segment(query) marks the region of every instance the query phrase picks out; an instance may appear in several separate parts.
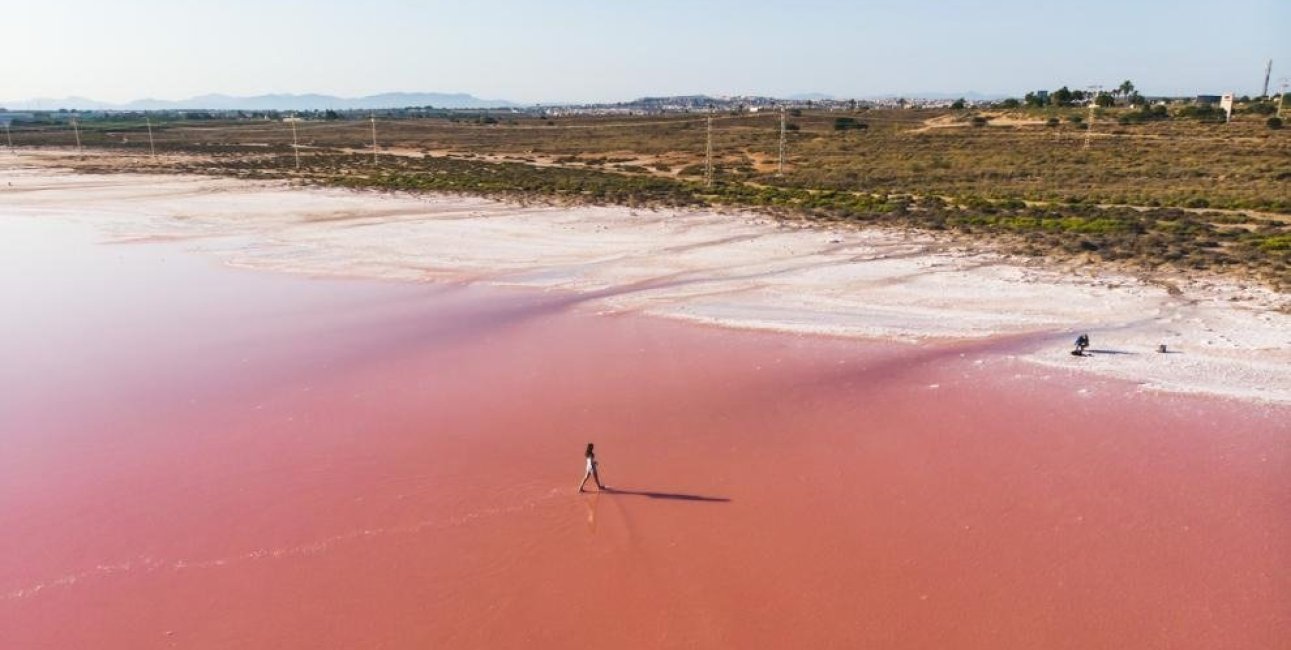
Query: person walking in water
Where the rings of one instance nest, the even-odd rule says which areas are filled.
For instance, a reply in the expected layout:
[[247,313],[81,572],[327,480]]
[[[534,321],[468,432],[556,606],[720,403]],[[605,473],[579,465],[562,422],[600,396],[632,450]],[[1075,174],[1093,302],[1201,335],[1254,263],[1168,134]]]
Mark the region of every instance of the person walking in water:
[[600,481],[598,471],[598,463],[595,456],[593,443],[588,443],[585,452],[585,457],[586,465],[585,474],[579,486],[578,491],[584,493],[584,487],[588,478],[593,478],[599,491],[607,489]]

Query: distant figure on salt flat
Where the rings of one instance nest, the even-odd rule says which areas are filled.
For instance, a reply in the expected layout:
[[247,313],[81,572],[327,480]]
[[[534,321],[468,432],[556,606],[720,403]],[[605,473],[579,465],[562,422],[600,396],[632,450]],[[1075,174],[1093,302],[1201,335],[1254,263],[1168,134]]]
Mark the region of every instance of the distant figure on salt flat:
[[585,452],[585,457],[586,465],[585,474],[579,486],[578,491],[584,493],[584,487],[588,478],[593,478],[599,491],[607,489],[600,481],[598,471],[598,463],[595,456],[593,443],[588,443]]
[[1073,355],[1078,356],[1084,356],[1085,350],[1090,345],[1089,336],[1086,334],[1080,334],[1075,341],[1075,348],[1072,352]]

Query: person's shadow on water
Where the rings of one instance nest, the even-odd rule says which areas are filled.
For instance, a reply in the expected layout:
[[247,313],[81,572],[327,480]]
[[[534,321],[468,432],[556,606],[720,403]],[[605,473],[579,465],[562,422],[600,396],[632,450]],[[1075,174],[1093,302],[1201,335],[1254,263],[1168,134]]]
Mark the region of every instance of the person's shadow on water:
[[607,486],[599,492],[610,495],[641,496],[656,499],[701,502],[730,502],[731,498],[678,493],[674,493],[624,489]]

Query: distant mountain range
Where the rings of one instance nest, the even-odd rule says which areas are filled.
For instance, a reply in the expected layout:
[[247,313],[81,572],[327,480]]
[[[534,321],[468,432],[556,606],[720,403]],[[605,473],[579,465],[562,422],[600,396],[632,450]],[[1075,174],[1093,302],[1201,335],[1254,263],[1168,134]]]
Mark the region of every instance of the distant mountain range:
[[119,104],[98,101],[84,97],[44,98],[0,102],[0,106],[12,110],[162,110],[343,110],[401,108],[415,106],[433,106],[437,108],[495,108],[517,106],[511,101],[478,98],[465,93],[383,93],[369,96],[349,98],[317,94],[274,94],[254,96],[235,96],[212,94],[178,100],[143,99]]
[[[396,92],[349,98],[318,94],[273,94],[253,96],[235,96],[212,94],[178,100],[143,99],[124,103],[109,103],[82,97],[44,98],[0,102],[0,107],[12,110],[56,110],[61,109],[89,111],[202,110],[290,111],[388,109],[427,106],[448,109],[500,108],[519,107],[519,103],[497,99],[483,99],[464,93],[408,93]],[[997,100],[1007,96],[1000,94],[983,94],[969,91],[961,93],[930,92],[899,95],[872,95],[855,98],[870,100],[895,99],[901,95],[909,99],[949,99],[964,98],[971,101]],[[703,95],[672,97],[646,97],[618,104],[689,103],[700,105],[723,100]],[[786,99],[793,101],[839,101],[839,96],[813,92],[790,95]],[[765,96],[767,101],[780,101]]]

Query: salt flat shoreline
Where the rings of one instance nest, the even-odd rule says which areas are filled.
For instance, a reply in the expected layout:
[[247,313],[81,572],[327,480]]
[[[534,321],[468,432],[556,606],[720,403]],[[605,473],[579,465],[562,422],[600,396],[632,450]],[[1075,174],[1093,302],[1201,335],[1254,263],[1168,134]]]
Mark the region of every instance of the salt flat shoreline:
[[[56,158],[0,158],[0,217],[31,216],[92,221],[113,242],[179,238],[233,266],[318,275],[417,281],[463,281],[569,292],[570,304],[604,312],[633,312],[724,326],[923,342],[1012,337],[1005,353],[1064,372],[1088,372],[1138,383],[1144,388],[1291,404],[1291,315],[1277,309],[1287,298],[1261,286],[1220,279],[1193,279],[1174,291],[1129,275],[1092,268],[1075,271],[1043,268],[999,255],[951,247],[929,235],[873,230],[802,228],[757,215],[615,207],[518,206],[484,198],[435,195],[396,195],[209,177],[129,174],[91,175],[58,168]],[[1081,331],[1091,334],[1093,357],[1068,355],[1072,338]],[[1172,353],[1156,354],[1157,345],[1166,344]]]

